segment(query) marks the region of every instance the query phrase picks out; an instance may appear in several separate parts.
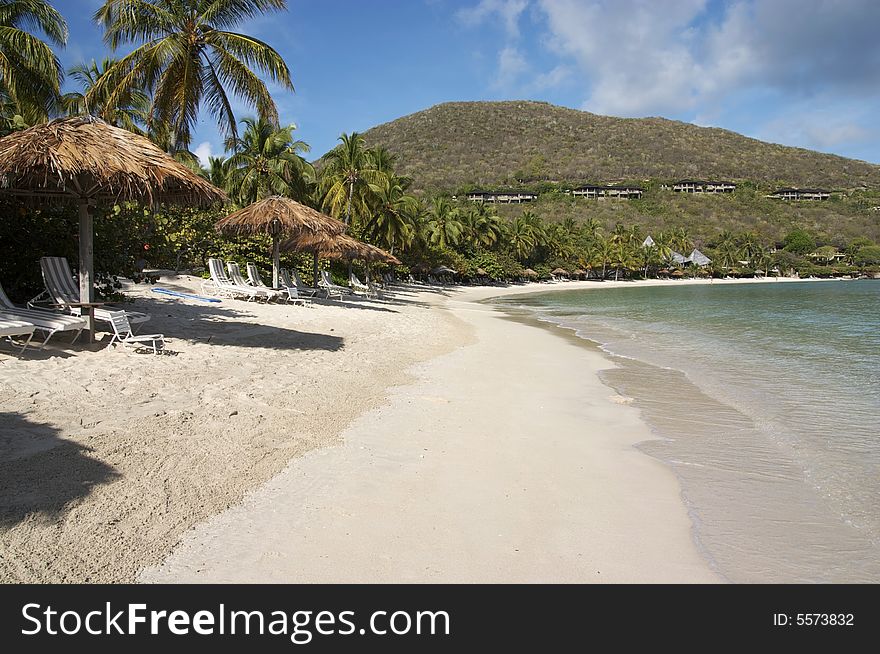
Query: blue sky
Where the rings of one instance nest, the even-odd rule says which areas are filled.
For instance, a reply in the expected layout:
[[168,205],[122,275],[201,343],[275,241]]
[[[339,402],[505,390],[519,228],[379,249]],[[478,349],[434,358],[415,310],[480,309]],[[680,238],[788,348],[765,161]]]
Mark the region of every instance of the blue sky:
[[[288,0],[288,10],[250,21],[238,29],[265,40],[282,53],[292,72],[296,93],[279,90],[274,94],[283,122],[298,125],[297,137],[311,144],[315,158],[333,146],[341,132],[359,131],[445,101],[532,99],[603,114],[632,117],[657,116],[729,129],[763,140],[824,151],[880,163],[880,42],[875,31],[880,22],[880,2],[873,0],[503,0]],[[72,30],[68,46],[60,55],[65,66],[107,55],[100,28],[90,20],[102,0],[54,0]],[[222,140],[205,111],[191,146],[201,156],[222,154]],[[252,112],[237,102],[236,113],[242,118]]]

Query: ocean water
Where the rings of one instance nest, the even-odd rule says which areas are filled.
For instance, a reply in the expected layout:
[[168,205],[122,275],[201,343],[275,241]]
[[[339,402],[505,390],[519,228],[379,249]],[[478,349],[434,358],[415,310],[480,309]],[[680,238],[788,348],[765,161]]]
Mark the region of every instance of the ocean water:
[[511,312],[536,314],[539,319],[574,330],[581,338],[600,345],[614,365],[602,373],[604,382],[632,401],[659,438],[639,445],[641,450],[669,464],[681,480],[683,496],[693,522],[695,540],[710,563],[723,577],[736,582],[880,582],[880,281],[847,281],[646,287],[541,293],[496,301]]

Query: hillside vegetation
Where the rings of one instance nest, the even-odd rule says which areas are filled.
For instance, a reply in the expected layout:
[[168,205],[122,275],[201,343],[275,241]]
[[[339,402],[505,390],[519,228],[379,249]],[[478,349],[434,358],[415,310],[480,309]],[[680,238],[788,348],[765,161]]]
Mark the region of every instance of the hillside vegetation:
[[639,225],[648,233],[656,233],[678,227],[686,228],[699,242],[710,240],[723,229],[735,232],[753,231],[772,241],[779,242],[794,226],[806,229],[826,242],[841,246],[852,239],[861,235],[880,242],[880,212],[872,209],[880,204],[880,191],[860,190],[833,195],[831,200],[819,202],[789,202],[771,199],[751,184],[740,185],[733,194],[699,195],[677,193],[663,189],[658,181],[643,184],[645,192],[641,200],[624,200],[575,198],[557,191],[541,193],[537,202],[515,205],[492,205],[501,216],[512,219],[527,211],[551,222],[562,222],[571,217],[578,223],[594,218],[605,231],[610,232],[616,224]]
[[658,118],[631,119],[602,116],[539,102],[515,101],[507,102],[462,102],[442,104],[369,129],[364,135],[369,146],[382,145],[398,156],[397,171],[413,178],[415,187],[429,192],[454,192],[480,186],[529,185],[544,181],[567,183],[660,180],[695,178],[754,182],[769,187],[778,185],[817,186],[837,190],[866,186],[880,189],[880,166],[829,154],[762,142],[730,131]]

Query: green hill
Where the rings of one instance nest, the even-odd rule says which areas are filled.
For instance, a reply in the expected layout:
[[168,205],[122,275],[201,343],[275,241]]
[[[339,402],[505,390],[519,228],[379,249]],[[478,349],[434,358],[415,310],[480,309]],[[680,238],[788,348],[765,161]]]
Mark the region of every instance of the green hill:
[[[640,224],[649,230],[686,226],[694,236],[708,238],[721,229],[758,231],[769,238],[779,239],[793,226],[805,227],[831,242],[862,235],[880,241],[880,182],[880,166],[838,156],[762,142],[725,130],[657,118],[631,119],[607,117],[537,102],[449,102],[375,127],[364,133],[368,146],[382,145],[398,156],[397,173],[413,177],[415,190],[430,193],[459,193],[472,188],[524,187],[541,192],[538,202],[520,205],[498,205],[499,213],[511,218],[526,210],[552,220],[595,218],[609,230],[615,223]],[[564,195],[559,189],[581,183],[608,183],[635,182],[646,189],[642,200],[591,200]],[[664,183],[686,178],[736,181],[737,192],[718,196],[681,194],[663,188]],[[781,186],[818,187],[836,191],[831,200],[820,202],[788,202],[766,198],[768,192]]]
[[369,145],[381,144],[398,155],[399,172],[413,177],[417,188],[432,191],[455,192],[464,188],[550,181],[565,183],[687,179],[748,180],[767,185],[816,186],[833,189],[847,189],[865,186],[880,188],[880,166],[833,155],[762,142],[728,131],[659,118],[628,119],[602,116],[539,102],[514,101],[506,102],[462,102],[441,104],[373,128],[364,133]]

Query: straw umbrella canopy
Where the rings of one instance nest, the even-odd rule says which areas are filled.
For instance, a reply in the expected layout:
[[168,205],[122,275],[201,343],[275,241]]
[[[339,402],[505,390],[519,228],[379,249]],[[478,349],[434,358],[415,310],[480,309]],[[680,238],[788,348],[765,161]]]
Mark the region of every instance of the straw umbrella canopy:
[[93,302],[93,220],[91,207],[100,202],[140,201],[150,205],[164,202],[203,206],[228,199],[223,192],[169,156],[146,138],[90,117],[58,119],[0,138],[0,194],[20,196],[43,202],[76,202],[79,210],[79,272],[80,302]]
[[537,272],[530,268],[528,268],[523,271],[524,276],[525,275],[531,278],[536,278],[539,276]]
[[315,255],[315,279],[317,279],[317,261],[319,256],[331,259],[362,259],[368,262],[378,261],[394,265],[400,265],[400,261],[393,255],[373,245],[361,242],[346,234],[310,233],[303,233],[286,240],[280,244],[280,249],[311,252]]
[[327,235],[334,236],[342,234],[345,229],[344,223],[290,198],[279,196],[274,196],[258,201],[223,218],[216,223],[216,229],[223,233],[241,235],[267,234],[272,237],[273,275],[273,287],[279,287],[280,253],[280,237],[286,234],[293,238]]
[[551,274],[556,275],[566,275],[566,276],[570,274],[568,271],[560,267],[559,267],[555,269],[553,269]]
[[372,262],[376,261],[392,265],[400,265],[401,263],[399,259],[385,250],[371,244],[365,243],[360,243],[362,254],[361,258],[368,262]]

